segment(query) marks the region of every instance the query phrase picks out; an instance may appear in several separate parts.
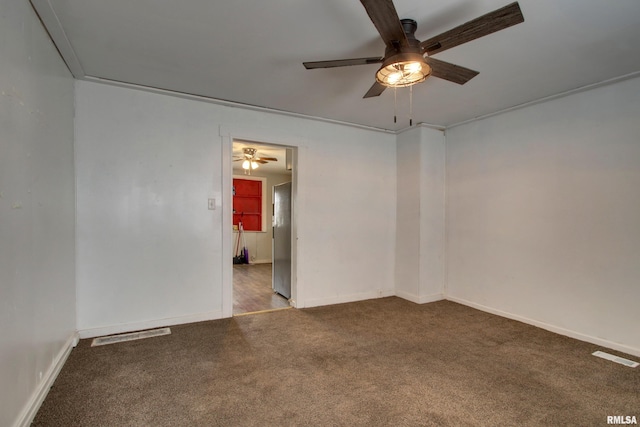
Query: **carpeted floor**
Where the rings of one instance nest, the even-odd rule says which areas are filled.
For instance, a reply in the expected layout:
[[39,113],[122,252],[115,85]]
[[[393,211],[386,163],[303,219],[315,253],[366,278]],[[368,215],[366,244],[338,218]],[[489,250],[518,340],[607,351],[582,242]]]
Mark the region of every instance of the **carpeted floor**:
[[609,415],[640,416],[640,368],[630,368],[590,355],[598,348],[634,360],[638,359],[447,301],[418,305],[395,297],[302,310],[288,310],[172,327],[172,335],[92,348],[89,340],[84,340],[74,349],[33,423],[37,426],[542,426],[605,426]]

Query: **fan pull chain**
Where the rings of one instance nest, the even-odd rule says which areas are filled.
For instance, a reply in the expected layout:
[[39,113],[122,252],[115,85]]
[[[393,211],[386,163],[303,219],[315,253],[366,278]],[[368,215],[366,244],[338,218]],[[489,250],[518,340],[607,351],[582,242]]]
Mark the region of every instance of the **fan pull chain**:
[[410,107],[409,118],[410,126],[412,126],[412,99],[413,85],[411,85],[410,88]]
[[394,86],[394,123],[397,123],[397,87]]

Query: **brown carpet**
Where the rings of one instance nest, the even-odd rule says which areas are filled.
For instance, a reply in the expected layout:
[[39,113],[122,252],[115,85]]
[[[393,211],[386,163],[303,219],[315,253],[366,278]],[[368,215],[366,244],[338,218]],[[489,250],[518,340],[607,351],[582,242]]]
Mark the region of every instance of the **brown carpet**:
[[633,360],[638,359],[447,301],[418,305],[395,297],[302,310],[288,310],[172,327],[172,335],[90,348],[90,340],[84,340],[74,349],[34,421],[35,426],[472,426],[607,426],[607,415],[640,415],[640,368],[630,368],[590,355],[598,348]]

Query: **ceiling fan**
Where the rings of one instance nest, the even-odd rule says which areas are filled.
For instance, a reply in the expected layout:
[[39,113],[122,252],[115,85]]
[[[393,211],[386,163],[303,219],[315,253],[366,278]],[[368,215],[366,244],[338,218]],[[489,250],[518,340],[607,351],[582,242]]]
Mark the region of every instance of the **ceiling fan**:
[[420,42],[414,35],[418,24],[412,19],[399,19],[392,0],[360,0],[386,46],[384,57],[370,57],[323,61],[307,62],[302,63],[307,69],[328,68],[357,65],[374,64],[382,64],[376,75],[376,81],[363,97],[368,98],[378,96],[388,87],[403,87],[422,82],[430,75],[462,85],[477,75],[479,72],[430,57],[432,55],[520,23],[524,21],[519,4],[515,2],[465,23],[441,34]]
[[234,156],[233,162],[242,161],[242,167],[245,171],[245,173],[250,175],[251,170],[258,168],[260,164],[265,164],[271,161],[278,161],[278,159],[274,157],[258,157],[256,148],[246,147],[242,149],[243,153],[242,155]]

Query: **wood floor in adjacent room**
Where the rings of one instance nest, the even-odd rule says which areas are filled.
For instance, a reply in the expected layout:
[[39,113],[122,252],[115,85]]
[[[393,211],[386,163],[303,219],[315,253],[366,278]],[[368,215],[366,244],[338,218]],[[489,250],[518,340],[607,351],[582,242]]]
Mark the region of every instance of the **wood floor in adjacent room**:
[[233,307],[233,315],[290,307],[287,299],[278,294],[274,293],[272,289],[272,263],[266,264],[235,264],[233,267],[233,296],[234,300]]

